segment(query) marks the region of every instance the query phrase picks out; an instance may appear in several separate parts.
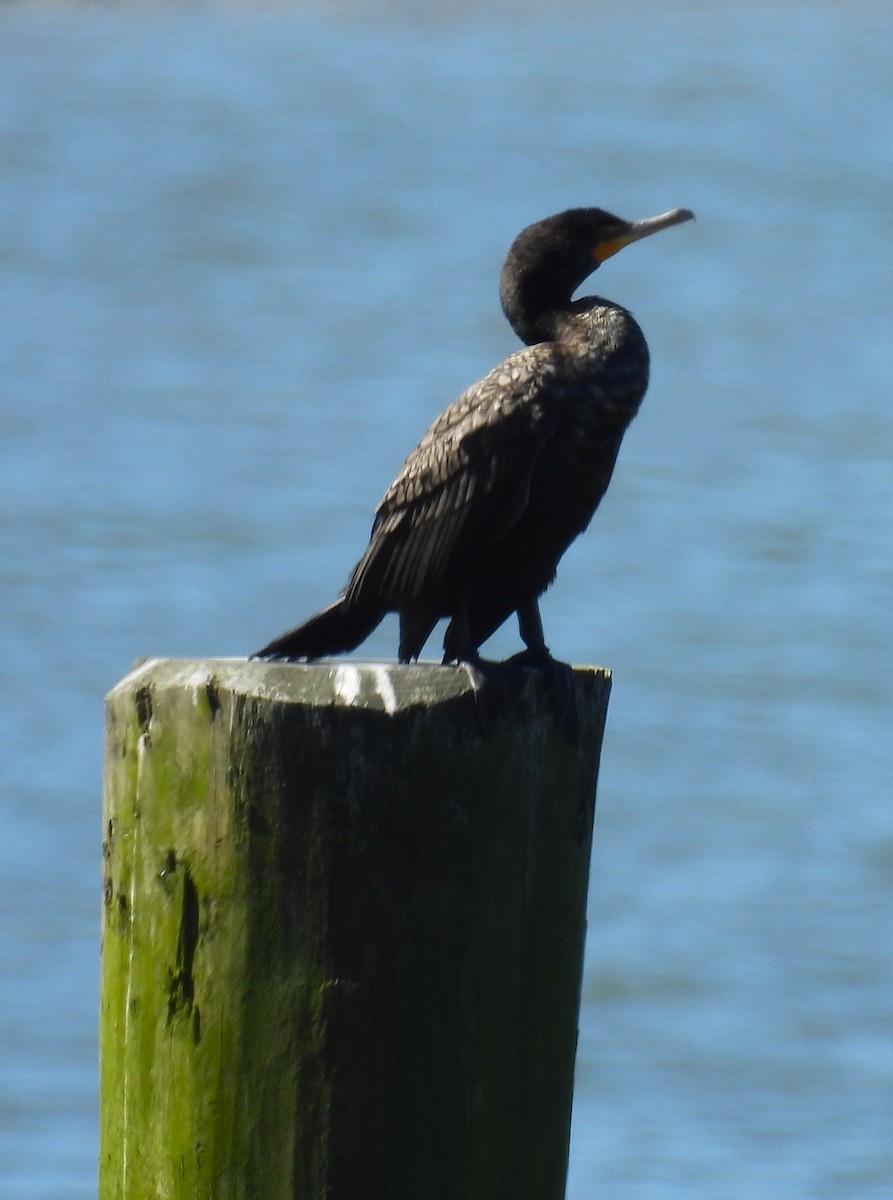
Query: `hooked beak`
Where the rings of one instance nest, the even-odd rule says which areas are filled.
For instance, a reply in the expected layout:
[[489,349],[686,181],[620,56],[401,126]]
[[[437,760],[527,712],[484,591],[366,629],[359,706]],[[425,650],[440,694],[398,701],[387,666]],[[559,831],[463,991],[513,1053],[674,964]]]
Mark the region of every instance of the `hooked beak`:
[[599,243],[595,246],[593,254],[598,263],[601,263],[628,245],[671,226],[694,219],[694,212],[684,208],[677,208],[661,215],[630,223],[626,231],[618,236]]

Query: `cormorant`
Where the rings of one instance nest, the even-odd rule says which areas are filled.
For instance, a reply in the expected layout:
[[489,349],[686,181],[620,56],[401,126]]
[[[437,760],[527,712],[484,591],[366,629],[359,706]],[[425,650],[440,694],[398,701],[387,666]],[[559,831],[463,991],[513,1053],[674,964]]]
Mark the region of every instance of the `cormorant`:
[[694,216],[682,208],[645,220],[630,223],[597,208],[574,208],[527,227],[513,242],[500,274],[502,311],[525,345],[457,398],[437,419],[407,459],[377,509],[369,544],[338,600],[256,653],[262,659],[311,660],[348,651],[361,644],[389,611],[399,613],[399,661],[417,658],[439,618],[449,618],[442,660],[480,669],[479,646],[514,612],[527,650],[515,658],[544,668],[553,663],[544,640],[538,600],[554,578],[561,555],[588,524],[609,483],[624,432],[640,406],[648,382],[649,356],[644,336],[629,311],[598,296],[572,299],[574,292],[601,263],[628,244]]

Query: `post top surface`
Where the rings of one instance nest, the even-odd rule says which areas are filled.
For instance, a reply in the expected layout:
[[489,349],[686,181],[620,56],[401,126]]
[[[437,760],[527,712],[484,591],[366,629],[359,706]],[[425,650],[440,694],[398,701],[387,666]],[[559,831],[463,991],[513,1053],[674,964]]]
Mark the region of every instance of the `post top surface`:
[[[109,693],[109,701],[119,693],[143,687],[183,689],[197,691],[213,687],[244,695],[287,702],[364,708],[393,713],[407,708],[452,700],[472,691],[468,675],[463,668],[430,662],[400,664],[389,661],[328,660],[311,663],[278,663],[240,658],[184,659],[148,658],[139,661]],[[608,679],[610,674],[605,668],[575,666],[574,670],[580,679]]]

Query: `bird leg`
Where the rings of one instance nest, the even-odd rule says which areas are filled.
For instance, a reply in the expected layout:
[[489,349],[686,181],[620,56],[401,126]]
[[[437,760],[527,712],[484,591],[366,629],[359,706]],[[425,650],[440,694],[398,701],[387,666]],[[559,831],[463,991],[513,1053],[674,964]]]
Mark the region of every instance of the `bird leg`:
[[549,650],[545,643],[541,615],[539,609],[538,601],[535,597],[533,600],[525,602],[517,611],[520,636],[524,642],[528,653],[532,658],[539,657],[551,658]]
[[505,664],[485,660],[481,655],[471,636],[467,607],[463,601],[456,608],[445,635],[443,664],[456,663],[463,668],[472,686],[476,711],[482,734],[486,735],[498,719],[507,713],[512,697],[508,684],[516,682],[505,669]]
[[578,746],[580,739],[580,719],[577,701],[577,689],[572,667],[554,658],[545,642],[538,600],[533,598],[520,606],[517,611],[520,635],[527,648],[507,661],[507,665],[536,669],[542,673],[556,720],[561,724],[573,744]]
[[454,613],[445,640],[444,663],[456,662],[463,667],[472,685],[478,717],[483,733],[487,733],[497,719],[505,715],[514,699],[523,687],[526,670],[538,670],[543,677],[555,717],[575,746],[580,742],[580,727],[576,686],[571,666],[553,658],[545,642],[538,603],[535,597],[517,609],[520,633],[527,649],[504,662],[485,661],[471,638],[467,609],[463,603]]

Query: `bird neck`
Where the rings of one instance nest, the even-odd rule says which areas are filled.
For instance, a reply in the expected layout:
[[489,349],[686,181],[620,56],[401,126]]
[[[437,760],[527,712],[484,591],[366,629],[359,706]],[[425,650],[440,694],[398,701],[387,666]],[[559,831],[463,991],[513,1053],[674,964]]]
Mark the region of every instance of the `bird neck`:
[[557,335],[562,319],[567,317],[572,306],[569,293],[554,289],[545,281],[534,276],[514,275],[504,270],[500,290],[500,300],[506,317],[519,338],[528,345],[557,340]]
[[621,306],[599,297],[589,296],[573,301],[566,295],[547,300],[538,289],[535,303],[526,303],[522,288],[513,294],[504,294],[502,298],[505,315],[521,340],[529,345],[545,342],[576,343],[594,348],[604,342],[620,338],[628,324],[635,326],[633,319]]

